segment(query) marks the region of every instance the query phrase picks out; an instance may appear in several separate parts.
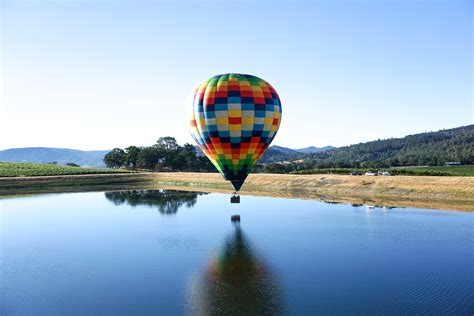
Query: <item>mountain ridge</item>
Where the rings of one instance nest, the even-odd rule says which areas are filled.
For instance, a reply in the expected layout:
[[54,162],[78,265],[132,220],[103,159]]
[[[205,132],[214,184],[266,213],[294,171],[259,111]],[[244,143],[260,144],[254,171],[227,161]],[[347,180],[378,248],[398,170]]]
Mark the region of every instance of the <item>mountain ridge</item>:
[[[312,146],[296,149],[276,145],[270,146],[260,159],[259,163],[265,164],[277,162],[299,161],[298,170],[302,168],[341,167],[362,167],[424,165],[442,165],[449,161],[464,163],[474,163],[474,125],[468,125],[454,128],[408,135],[402,138],[392,138],[372,141],[336,148],[332,146],[318,147]],[[83,166],[104,167],[103,157],[110,150],[94,150],[88,151],[65,148],[39,147],[27,147],[25,148],[13,148],[0,151],[0,161],[15,162],[49,163],[55,161],[60,164],[75,163]],[[198,154],[202,153],[197,149]]]
[[[94,167],[105,167],[103,160],[104,156],[111,150],[83,150],[68,148],[46,147],[37,146],[39,147],[19,147],[0,150],[0,161],[9,162],[51,163],[56,162],[59,164],[75,163],[81,166]],[[335,147],[329,146],[320,148],[312,146],[300,149],[293,149],[276,145],[272,145],[265,153],[260,160],[261,163],[284,161],[301,158],[305,153],[304,150],[310,148],[312,152],[320,152]],[[198,156],[203,154],[196,145]]]
[[59,164],[75,163],[82,166],[95,167],[104,167],[103,157],[111,150],[82,150],[66,148],[44,147],[24,147],[22,148],[12,148],[0,151],[0,161],[11,162],[49,163],[56,162]]
[[338,147],[331,146],[317,147],[313,146],[309,146],[304,148],[296,149],[295,150],[302,153],[315,153],[330,150],[335,149]]
[[454,128],[408,135],[400,138],[392,138],[372,141],[341,147],[331,150],[306,155],[302,164],[290,167],[298,170],[316,168],[340,168],[344,167],[357,168],[412,166],[440,166],[444,165],[448,162],[453,162],[461,164],[470,164],[474,163],[474,125],[468,125]]

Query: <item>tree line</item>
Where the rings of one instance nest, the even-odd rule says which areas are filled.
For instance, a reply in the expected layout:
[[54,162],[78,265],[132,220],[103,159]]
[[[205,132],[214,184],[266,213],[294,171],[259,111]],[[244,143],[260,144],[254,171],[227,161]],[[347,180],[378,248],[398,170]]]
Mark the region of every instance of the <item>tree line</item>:
[[124,149],[119,148],[115,148],[104,156],[103,161],[108,168],[116,168],[145,169],[151,171],[177,171],[200,172],[215,172],[215,169],[211,162],[204,156],[198,156],[195,146],[187,143],[180,147],[175,138],[168,136],[158,139],[156,143],[151,146],[146,147],[130,146]]
[[457,128],[410,135],[403,138],[396,138],[374,141],[352,145],[313,154],[306,154],[295,161],[278,162],[264,165],[262,172],[281,173],[300,172],[307,170],[336,168],[358,168],[362,169],[385,168],[407,166],[443,166],[447,162],[458,162],[463,165],[468,165],[474,163],[474,125]]
[[[386,168],[404,166],[441,166],[450,161],[460,162],[460,164],[474,164],[474,125],[457,128],[411,135],[402,138],[379,140],[348,146],[312,154],[288,154],[269,148],[251,172],[278,173],[285,173],[302,172],[306,170],[351,168],[364,169]],[[108,168],[118,168],[145,169],[153,171],[175,171],[216,172],[215,168],[205,156],[197,154],[196,147],[190,144],[180,146],[173,137],[161,137],[154,145],[147,147],[130,146],[124,149],[115,148],[104,157],[104,162]]]

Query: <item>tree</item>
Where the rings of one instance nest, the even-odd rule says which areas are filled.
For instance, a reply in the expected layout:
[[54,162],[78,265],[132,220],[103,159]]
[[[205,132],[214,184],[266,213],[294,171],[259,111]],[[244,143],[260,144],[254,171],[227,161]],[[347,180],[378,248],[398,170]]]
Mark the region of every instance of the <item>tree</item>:
[[148,147],[142,148],[138,154],[137,159],[137,165],[142,168],[145,168],[151,171],[155,169],[156,165],[161,161],[163,160],[163,153],[159,148],[155,146],[150,146],[152,147]]
[[135,146],[130,146],[126,148],[125,149],[126,153],[125,158],[125,163],[127,166],[131,166],[134,169],[136,169],[138,160],[139,153],[143,149]]
[[269,173],[277,173],[281,174],[285,173],[285,167],[283,164],[279,163],[272,163],[270,164],[266,164],[264,168],[264,172]]
[[156,146],[161,149],[164,150],[168,151],[171,150],[176,150],[180,147],[179,146],[175,138],[173,137],[167,136],[165,137],[160,137],[157,141]]
[[183,146],[181,152],[180,150],[180,154],[182,165],[181,170],[184,171],[195,171],[199,170],[200,166],[199,165],[199,161],[197,158],[196,148],[192,145],[187,143]]
[[204,156],[199,156],[201,157],[197,157],[198,161],[198,165],[199,167],[194,171],[202,171],[213,172],[217,172],[217,170],[208,158]]
[[159,138],[155,146],[158,149],[163,153],[163,159],[160,163],[161,167],[167,168],[173,170],[180,170],[183,166],[182,167],[183,162],[179,154],[180,154],[182,147],[179,146],[175,138],[168,136]]
[[103,160],[107,167],[110,168],[119,168],[124,165],[125,161],[125,157],[126,155],[124,150],[119,148],[114,148],[114,149],[105,155]]
[[69,162],[65,164],[68,166],[77,167],[79,167],[81,166],[75,163]]

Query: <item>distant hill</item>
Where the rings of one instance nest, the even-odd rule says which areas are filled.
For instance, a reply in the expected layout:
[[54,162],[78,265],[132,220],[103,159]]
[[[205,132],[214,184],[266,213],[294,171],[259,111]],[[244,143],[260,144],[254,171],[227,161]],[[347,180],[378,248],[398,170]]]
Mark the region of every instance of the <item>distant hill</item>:
[[[299,159],[305,156],[305,154],[310,153],[319,152],[336,148],[337,147],[329,146],[319,148],[313,146],[300,149],[293,149],[286,147],[275,145],[269,147],[259,160],[258,163],[267,163],[289,161]],[[195,145],[198,156],[200,156],[203,154],[199,147]]]
[[[443,165],[447,162],[459,162],[464,165],[474,163],[474,125],[460,127],[411,135],[401,138],[394,138],[363,143],[337,148],[330,146],[319,148],[313,146],[295,150],[290,148],[279,146],[270,146],[260,159],[258,163],[266,164],[286,161],[294,163],[285,164],[285,172],[328,167],[371,168],[405,166]],[[73,163],[83,166],[104,167],[103,158],[109,150],[87,151],[59,148],[31,147],[33,148],[17,148],[0,151],[0,161],[9,162],[21,162],[46,163],[55,161],[60,164]],[[197,154],[202,154],[199,149]]]
[[411,135],[401,138],[394,138],[363,143],[342,147],[335,149],[308,155],[304,159],[307,168],[334,167],[377,167],[400,166],[412,166],[443,165],[447,162],[453,161],[468,164],[474,162],[474,125],[470,125],[461,127]]
[[300,158],[304,156],[305,154],[297,152],[297,151],[287,148],[278,146],[270,146],[264,153],[258,162],[261,163],[268,163],[288,161],[295,160]]
[[61,148],[35,147],[30,147],[26,148],[14,148],[0,151],[0,161],[7,162],[20,162],[43,163],[48,163],[56,161],[58,164],[75,163],[81,166],[96,167],[104,167],[103,158],[110,150],[84,151],[80,150]]
[[276,145],[272,145],[274,146],[270,146],[270,148],[281,153],[293,155],[298,154],[298,151],[296,150],[285,147],[280,146]]
[[308,153],[306,154],[316,153],[329,150],[335,149],[337,147],[329,146],[321,147],[309,146],[311,147],[307,147],[299,149],[295,149],[295,151],[302,153]]
[[307,154],[329,150],[336,148],[337,147],[330,146],[320,147],[322,148],[312,146],[300,149],[292,149],[285,147],[274,145],[275,146],[270,146],[267,150],[262,156],[259,161],[259,163],[267,163],[289,161],[296,160],[304,158],[308,155]]

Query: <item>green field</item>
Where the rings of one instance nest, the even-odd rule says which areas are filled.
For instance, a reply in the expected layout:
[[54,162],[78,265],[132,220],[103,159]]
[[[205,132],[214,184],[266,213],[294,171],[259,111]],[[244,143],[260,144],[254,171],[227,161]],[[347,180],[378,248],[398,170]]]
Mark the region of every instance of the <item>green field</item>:
[[463,165],[459,166],[442,166],[424,167],[402,168],[392,168],[389,170],[396,174],[403,175],[417,175],[440,176],[474,176],[474,165]]
[[431,176],[474,176],[474,165],[463,165],[461,166],[444,166],[422,167],[398,167],[374,169],[367,169],[345,168],[329,168],[313,169],[305,170],[294,172],[296,174],[349,174],[354,171],[357,171],[363,173],[371,171],[373,172],[382,171],[390,171],[394,175],[408,175]]
[[73,175],[86,174],[95,174],[118,173],[130,173],[131,171],[116,169],[85,168],[50,164],[19,163],[7,162],[0,162],[0,177],[18,177],[41,176]]

